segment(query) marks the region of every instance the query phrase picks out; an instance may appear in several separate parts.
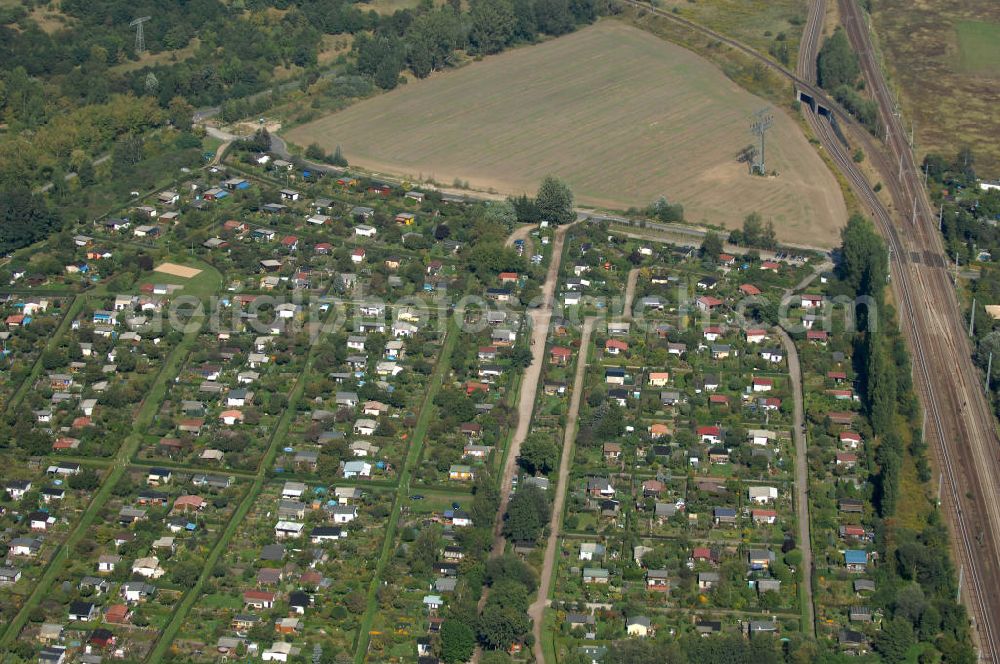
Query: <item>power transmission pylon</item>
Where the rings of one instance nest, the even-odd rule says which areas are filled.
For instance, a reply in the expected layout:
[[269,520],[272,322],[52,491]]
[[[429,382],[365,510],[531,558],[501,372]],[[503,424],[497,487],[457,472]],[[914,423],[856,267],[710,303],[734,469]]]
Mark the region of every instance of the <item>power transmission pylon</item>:
[[773,123],[773,117],[768,109],[763,109],[755,113],[751,121],[750,127],[752,134],[760,137],[760,146],[756,168],[757,172],[761,175],[766,174],[765,155],[765,134],[771,127]]
[[147,21],[151,20],[151,16],[146,16],[144,17],[138,18],[130,22],[129,27],[136,27],[136,37],[135,48],[137,55],[141,55],[145,50],[144,35],[143,24]]

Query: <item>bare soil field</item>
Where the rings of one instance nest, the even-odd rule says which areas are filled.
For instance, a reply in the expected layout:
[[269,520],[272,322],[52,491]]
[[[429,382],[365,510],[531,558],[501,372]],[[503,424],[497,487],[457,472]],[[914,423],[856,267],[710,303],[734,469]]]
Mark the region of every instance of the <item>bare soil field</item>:
[[996,108],[1000,93],[1000,4],[994,0],[968,0],[958,3],[947,0],[880,0],[874,4],[874,24],[881,48],[896,87],[901,94],[904,117],[916,120],[916,141],[919,154],[938,152],[950,158],[963,146],[970,146],[976,158],[976,171],[985,177],[1000,177],[1000,115]]
[[202,272],[201,269],[179,265],[177,264],[168,262],[160,265],[155,268],[155,271],[186,279],[193,278]]
[[687,50],[617,21],[606,20],[571,35],[488,58],[481,62],[415,82],[287,132],[287,139],[303,146],[316,142],[331,152],[339,143],[352,163],[371,170],[450,185],[457,177],[477,189],[516,194],[534,191],[542,177],[551,172],[568,181],[582,204],[614,209],[646,205],[661,194],[684,205],[689,222],[736,227],[753,210],[774,221],[781,239],[833,246],[847,213],[837,182],[791,118],[782,109],[774,109],[774,126],[768,135],[767,164],[778,177],[752,177],[734,155],[753,140],[748,128],[752,113],[769,104],[738,87],[710,62]]

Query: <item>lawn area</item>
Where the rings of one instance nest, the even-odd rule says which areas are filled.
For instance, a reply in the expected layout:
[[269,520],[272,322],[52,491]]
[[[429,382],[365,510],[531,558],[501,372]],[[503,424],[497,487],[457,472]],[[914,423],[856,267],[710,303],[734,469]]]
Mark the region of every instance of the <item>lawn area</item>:
[[151,282],[161,284],[174,284],[184,286],[179,293],[183,295],[192,295],[198,297],[202,297],[214,294],[218,291],[221,285],[221,276],[215,268],[201,261],[189,260],[180,264],[202,270],[201,272],[192,278],[187,279],[167,273],[155,271],[151,272],[148,278],[140,280],[140,283]]
[[774,108],[774,126],[769,135],[768,165],[780,175],[772,178],[752,177],[734,155],[752,141],[748,118],[767,103],[736,86],[714,65],[691,52],[615,20],[602,20],[596,25],[540,45],[518,49],[402,87],[289,131],[286,138],[302,146],[315,142],[331,151],[339,144],[353,164],[378,171],[449,184],[459,177],[474,188],[516,194],[534,190],[545,174],[553,173],[568,181],[582,204],[613,209],[644,206],[662,194],[684,205],[688,221],[736,227],[753,210],[774,221],[782,240],[809,238],[812,244],[833,246],[847,213],[835,180],[790,116]]
[[1000,23],[994,23],[979,21],[961,21],[956,24],[959,44],[960,67],[965,73],[986,76],[1000,76]]
[[1000,175],[1000,143],[995,140],[1000,131],[1000,116],[995,109],[1000,83],[1000,4],[992,0],[970,0],[960,3],[936,0],[913,3],[908,0],[881,0],[874,4],[873,21],[885,59],[898,89],[905,117],[916,121],[916,141],[919,158],[928,152],[937,152],[951,158],[964,146],[970,146],[975,154],[977,172],[988,178]]
[[423,497],[419,500],[408,499],[404,505],[411,514],[423,514],[440,513],[452,509],[453,503],[458,503],[462,508],[467,509],[471,506],[472,494],[460,492],[447,493],[416,488],[411,491],[410,495],[418,495]]

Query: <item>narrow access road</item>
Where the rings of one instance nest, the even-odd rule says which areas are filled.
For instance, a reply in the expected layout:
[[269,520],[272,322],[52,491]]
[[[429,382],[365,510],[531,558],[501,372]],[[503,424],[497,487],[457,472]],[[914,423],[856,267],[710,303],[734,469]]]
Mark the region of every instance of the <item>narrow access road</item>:
[[517,227],[508,237],[505,242],[505,247],[510,248],[514,246],[515,241],[520,240],[524,241],[524,253],[529,256],[534,253],[534,242],[533,244],[531,233],[537,230],[538,226],[534,224],[525,224]]
[[633,304],[637,281],[640,272],[640,268],[632,268],[628,274],[622,316],[624,320],[631,320],[633,316]]
[[[555,289],[558,279],[566,231],[585,217],[579,217],[573,224],[558,227],[554,234],[552,255],[541,291],[542,300],[539,307],[529,310],[528,314],[531,325],[531,344],[532,360],[523,375],[518,406],[518,422],[510,442],[510,446],[500,478],[500,497],[493,532],[494,541],[491,556],[501,556],[505,549],[505,539],[502,533],[504,518],[511,494],[511,484],[516,468],[520,447],[528,434],[542,368],[544,363],[545,347],[552,315]],[[488,597],[489,588],[485,586],[478,602],[478,610],[482,610]],[[483,650],[478,645],[471,660],[471,664],[478,664]]]
[[553,309],[554,294],[558,278],[566,232],[573,224],[558,227],[554,234],[552,255],[542,290],[542,301],[540,306],[529,311],[532,359],[523,376],[518,407],[518,420],[501,478],[499,507],[494,529],[493,556],[503,555],[505,546],[505,539],[502,534],[503,519],[510,498],[511,486],[521,445],[528,435],[539,382],[544,361],[545,347]]
[[810,531],[810,521],[808,495],[808,480],[807,447],[805,435],[801,370],[796,348],[791,338],[782,328],[776,328],[788,359],[789,374],[793,393],[793,438],[795,445],[795,500],[797,512],[799,547],[802,553],[801,571],[802,575],[802,590],[800,594],[804,605],[804,613],[807,624],[802,627],[810,635],[815,638],[815,613],[812,584],[813,570]]
[[534,645],[534,656],[536,664],[545,664],[544,651],[542,644],[542,629],[545,609],[548,601],[559,543],[558,542],[568,488],[569,470],[571,465],[579,412],[590,347],[591,334],[597,317],[587,317],[584,322],[571,399],[564,436],[555,497],[552,508],[549,534],[540,579],[537,598],[529,607],[528,612],[533,621]]

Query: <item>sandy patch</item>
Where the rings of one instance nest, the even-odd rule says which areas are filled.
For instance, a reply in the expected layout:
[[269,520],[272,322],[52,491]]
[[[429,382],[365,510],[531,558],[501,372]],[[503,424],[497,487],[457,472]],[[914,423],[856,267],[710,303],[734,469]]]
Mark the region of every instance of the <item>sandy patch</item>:
[[167,262],[160,265],[155,268],[155,271],[186,279],[193,278],[202,272],[202,270],[197,268],[189,267]]

